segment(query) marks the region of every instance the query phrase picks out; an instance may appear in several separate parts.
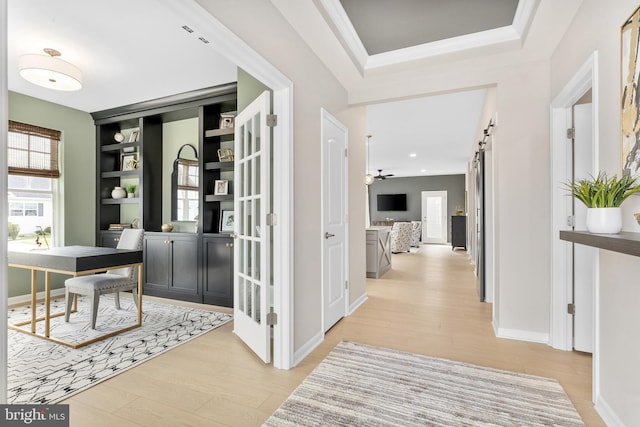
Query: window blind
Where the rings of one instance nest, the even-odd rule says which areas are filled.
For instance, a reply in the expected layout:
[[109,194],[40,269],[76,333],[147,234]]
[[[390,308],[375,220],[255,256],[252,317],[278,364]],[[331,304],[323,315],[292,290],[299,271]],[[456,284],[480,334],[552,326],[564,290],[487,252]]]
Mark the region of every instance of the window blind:
[[8,169],[9,174],[57,178],[60,176],[58,156],[58,145],[60,140],[61,132],[59,131],[13,121],[9,121],[8,132],[9,130],[7,143],[8,147],[7,157]]

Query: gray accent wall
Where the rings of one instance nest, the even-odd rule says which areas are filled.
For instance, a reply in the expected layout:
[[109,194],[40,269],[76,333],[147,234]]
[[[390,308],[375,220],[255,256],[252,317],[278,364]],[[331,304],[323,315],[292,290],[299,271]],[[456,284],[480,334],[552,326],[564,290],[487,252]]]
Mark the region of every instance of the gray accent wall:
[[[369,193],[371,221],[381,221],[390,218],[399,221],[419,221],[421,217],[421,205],[422,191],[447,191],[447,210],[448,224],[447,229],[448,241],[450,241],[451,221],[450,217],[454,215],[457,207],[462,208],[466,214],[465,197],[465,174],[456,175],[429,176],[388,178],[384,180],[376,180],[369,187]],[[407,211],[377,211],[377,194],[407,194]]]

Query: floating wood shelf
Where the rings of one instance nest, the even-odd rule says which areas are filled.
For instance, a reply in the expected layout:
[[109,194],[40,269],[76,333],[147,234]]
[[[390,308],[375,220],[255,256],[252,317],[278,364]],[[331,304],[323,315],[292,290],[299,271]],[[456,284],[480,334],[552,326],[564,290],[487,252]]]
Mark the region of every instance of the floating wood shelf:
[[596,234],[585,231],[560,231],[560,239],[571,242],[630,255],[635,256],[640,256],[640,233],[632,232],[621,232],[618,234]]
[[205,137],[210,137],[228,135],[233,135],[234,133],[234,128],[227,128],[223,129],[214,129],[206,130],[205,133]]

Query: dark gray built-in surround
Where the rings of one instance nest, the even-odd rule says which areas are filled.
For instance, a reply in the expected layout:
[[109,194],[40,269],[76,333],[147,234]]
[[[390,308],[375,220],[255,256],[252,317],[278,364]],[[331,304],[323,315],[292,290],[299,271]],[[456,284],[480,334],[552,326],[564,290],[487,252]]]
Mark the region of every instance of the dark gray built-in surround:
[[[448,242],[450,241],[451,225],[451,216],[455,214],[456,208],[461,207],[466,214],[465,195],[465,174],[455,175],[429,176],[388,178],[384,180],[376,180],[369,187],[369,193],[371,221],[381,221],[390,218],[399,221],[419,221],[421,217],[421,205],[422,191],[447,191]],[[407,194],[407,211],[377,211],[377,194]]]

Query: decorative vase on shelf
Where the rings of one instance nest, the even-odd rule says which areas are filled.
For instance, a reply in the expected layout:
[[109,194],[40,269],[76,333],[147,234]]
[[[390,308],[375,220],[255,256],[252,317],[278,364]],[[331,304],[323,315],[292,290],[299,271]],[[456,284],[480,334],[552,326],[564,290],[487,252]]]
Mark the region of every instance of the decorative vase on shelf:
[[125,198],[127,195],[126,191],[121,187],[116,186],[113,190],[112,189],[111,195],[113,199],[118,199]]
[[586,227],[589,232],[600,234],[616,234],[620,232],[622,228],[622,216],[620,207],[607,207],[605,208],[588,208],[586,216]]

